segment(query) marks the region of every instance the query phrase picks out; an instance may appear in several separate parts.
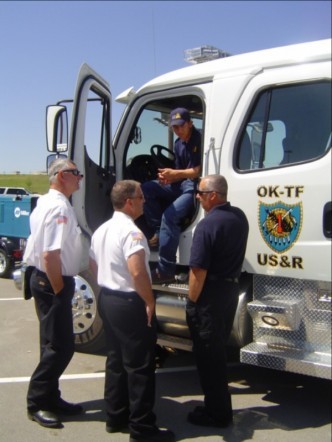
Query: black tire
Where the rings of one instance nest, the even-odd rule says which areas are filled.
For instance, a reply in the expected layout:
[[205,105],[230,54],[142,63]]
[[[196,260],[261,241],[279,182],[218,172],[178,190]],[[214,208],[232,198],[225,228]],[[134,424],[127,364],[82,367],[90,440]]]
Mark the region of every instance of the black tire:
[[94,280],[90,272],[86,271],[75,277],[76,288],[74,297],[72,302],[73,320],[75,340],[75,350],[79,352],[88,353],[99,353],[105,349],[105,340],[102,321],[98,313],[97,306],[98,298],[100,289]]
[[0,248],[0,278],[6,278],[10,277],[11,273],[13,269],[13,265],[11,260],[8,256],[7,252],[4,249]]

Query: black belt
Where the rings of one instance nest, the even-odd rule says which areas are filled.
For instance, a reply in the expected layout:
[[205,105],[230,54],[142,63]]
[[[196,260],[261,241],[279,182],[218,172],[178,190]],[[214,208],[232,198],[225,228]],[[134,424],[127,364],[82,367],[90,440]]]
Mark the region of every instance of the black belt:
[[135,291],[126,292],[124,291],[110,289],[104,286],[102,288],[105,294],[110,295],[116,296],[124,298],[125,297],[130,297],[135,296],[139,297],[138,293]]
[[235,283],[239,283],[239,278],[235,277],[227,277],[227,278],[217,275],[207,275],[207,280],[210,281],[215,281]]
[[[39,276],[40,276],[47,279],[48,280],[47,274],[44,272],[36,268],[35,269],[36,275]],[[68,280],[72,280],[73,278],[73,276],[66,276],[62,275],[62,277],[64,281]]]

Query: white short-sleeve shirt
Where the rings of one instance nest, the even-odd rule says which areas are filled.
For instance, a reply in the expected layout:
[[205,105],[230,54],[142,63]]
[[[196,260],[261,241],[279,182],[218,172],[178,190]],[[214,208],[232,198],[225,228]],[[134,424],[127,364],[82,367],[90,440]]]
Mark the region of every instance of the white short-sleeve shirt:
[[82,234],[78,224],[74,210],[66,196],[53,188],[45,195],[38,198],[37,205],[30,215],[30,226],[31,234],[29,237],[23,260],[29,265],[32,265],[45,272],[45,266],[43,257],[43,253],[49,251],[60,250],[60,254],[62,266],[62,275],[67,276],[74,276],[79,273],[83,250],[82,245]]
[[146,238],[130,217],[122,212],[115,211],[112,218],[100,226],[92,236],[90,254],[91,258],[95,260],[98,266],[98,284],[109,289],[122,291],[126,292],[135,291],[134,285],[128,269],[127,260],[129,256],[138,251],[144,249],[145,251],[145,262],[147,271],[150,276],[149,261],[149,257],[150,253]]

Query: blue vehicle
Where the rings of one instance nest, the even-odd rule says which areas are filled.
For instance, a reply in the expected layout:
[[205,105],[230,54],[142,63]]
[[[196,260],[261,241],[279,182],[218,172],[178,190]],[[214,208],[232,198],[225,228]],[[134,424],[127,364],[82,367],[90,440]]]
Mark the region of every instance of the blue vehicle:
[[0,277],[5,278],[11,277],[12,271],[21,263],[26,242],[30,232],[29,219],[30,215],[36,204],[38,196],[26,195],[1,195],[0,198]]

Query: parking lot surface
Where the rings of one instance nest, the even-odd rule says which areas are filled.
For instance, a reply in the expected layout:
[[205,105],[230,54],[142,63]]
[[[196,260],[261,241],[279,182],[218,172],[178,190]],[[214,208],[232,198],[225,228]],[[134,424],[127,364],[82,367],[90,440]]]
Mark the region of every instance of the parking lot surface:
[[[316,440],[322,442],[331,442],[331,381],[252,367],[232,361],[229,367],[230,388],[232,393],[234,412],[234,424],[227,429],[203,428],[194,426],[186,421],[187,413],[202,402],[202,395],[192,354],[183,352],[168,352],[163,367],[157,370],[156,412],[158,425],[172,429],[175,433],[178,441],[201,441],[214,442],[218,441],[239,442],[245,441],[294,442],[311,442]],[[37,442],[60,441],[101,442],[107,441],[122,442],[129,440],[129,435],[124,433],[106,434],[103,395],[105,356],[76,353],[61,380],[61,388],[64,399],[73,402],[80,402],[86,410],[84,414],[63,420],[64,427],[60,429],[46,429],[27,419],[25,399],[29,378],[37,363],[39,350],[38,337],[38,326],[33,301],[24,301],[20,292],[16,290],[12,280],[0,279],[0,322],[1,326],[0,345],[1,354],[0,375],[0,442]]]

